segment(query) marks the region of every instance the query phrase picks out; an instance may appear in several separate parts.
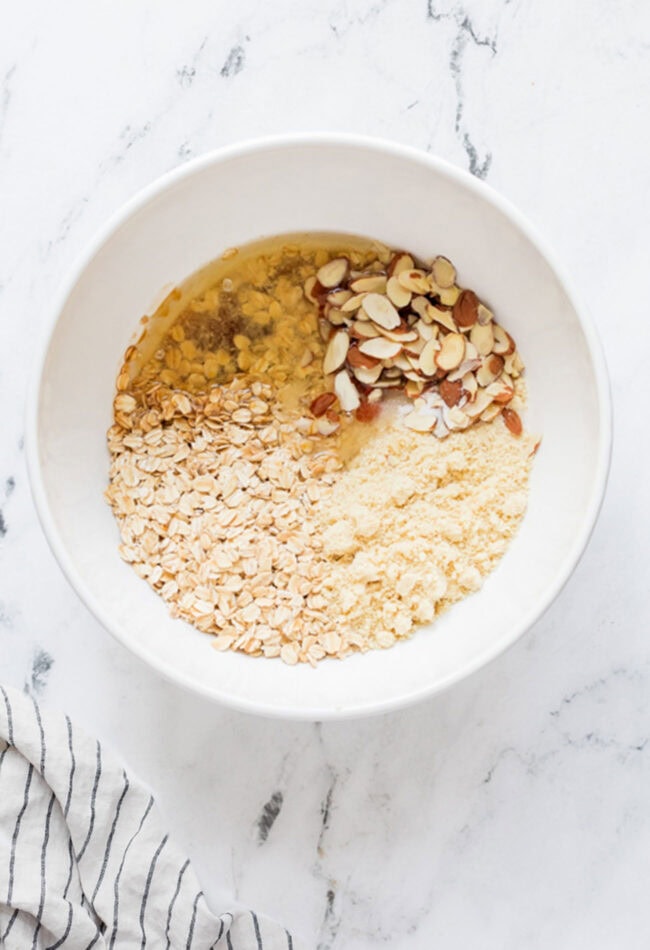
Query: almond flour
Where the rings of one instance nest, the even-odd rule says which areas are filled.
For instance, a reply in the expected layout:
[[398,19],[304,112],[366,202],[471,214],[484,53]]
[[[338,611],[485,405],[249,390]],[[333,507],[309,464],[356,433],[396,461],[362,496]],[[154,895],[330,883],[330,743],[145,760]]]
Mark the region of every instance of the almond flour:
[[[217,266],[169,296],[137,344],[128,348],[118,379],[108,440],[111,461],[108,497],[120,528],[122,557],[169,605],[171,614],[213,636],[213,646],[298,664],[390,646],[479,586],[505,551],[525,512],[527,481],[536,441],[523,431],[519,411],[524,406],[523,367],[511,339],[477,297],[457,287],[455,270],[448,260],[437,257],[429,271],[417,268],[411,255],[394,253],[370,241],[327,238],[296,241],[285,239],[225,254]],[[421,306],[444,308],[404,324],[404,308]],[[326,317],[317,301],[327,294]]]

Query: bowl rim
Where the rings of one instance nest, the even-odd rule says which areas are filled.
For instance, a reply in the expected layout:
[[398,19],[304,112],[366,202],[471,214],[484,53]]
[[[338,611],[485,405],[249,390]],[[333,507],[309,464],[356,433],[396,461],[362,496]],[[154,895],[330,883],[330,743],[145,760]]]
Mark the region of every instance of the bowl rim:
[[[606,490],[612,450],[612,407],[609,377],[601,342],[587,310],[581,305],[561,262],[523,213],[491,186],[446,160],[417,148],[377,137],[335,132],[313,132],[262,136],[213,149],[170,170],[142,188],[114,211],[77,256],[55,295],[35,350],[35,364],[28,380],[25,448],[28,473],[35,507],[48,544],[72,588],[92,614],[115,639],[164,678],[211,701],[242,712],[273,718],[308,721],[343,720],[387,713],[409,706],[446,690],[477,672],[513,646],[543,615],[565,586],[586,548],[598,518]],[[123,632],[120,625],[102,608],[78,571],[59,534],[48,502],[39,456],[38,415],[42,392],[44,367],[58,320],[79,278],[101,248],[128,219],[169,188],[212,165],[259,152],[295,147],[331,147],[370,150],[425,166],[471,192],[497,209],[529,240],[554,273],[575,312],[584,334],[595,376],[599,424],[598,459],[586,515],[570,549],[558,569],[555,582],[502,638],[439,682],[378,702],[365,702],[357,706],[300,708],[233,696],[194,682],[192,678],[133,642]]]

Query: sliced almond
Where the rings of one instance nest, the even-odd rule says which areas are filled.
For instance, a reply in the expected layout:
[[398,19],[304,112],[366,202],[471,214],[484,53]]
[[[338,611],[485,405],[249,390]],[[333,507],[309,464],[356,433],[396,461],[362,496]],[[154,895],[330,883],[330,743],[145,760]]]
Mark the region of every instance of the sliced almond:
[[370,319],[377,325],[389,330],[394,329],[400,325],[401,321],[398,312],[388,298],[376,293],[370,293],[364,298],[363,305],[363,309]]
[[350,316],[341,310],[331,306],[326,313],[327,320],[334,326],[340,326],[345,324],[349,320]]
[[310,408],[311,413],[316,417],[323,416],[332,406],[336,400],[336,395],[331,392],[326,392],[320,394],[311,401]]
[[490,394],[494,402],[501,404],[507,403],[511,401],[515,392],[514,387],[510,385],[501,378],[491,384],[486,388],[486,392]]
[[430,377],[436,374],[438,367],[436,360],[436,356],[440,348],[438,341],[434,337],[427,342],[419,356],[418,367],[425,375]]
[[354,312],[360,308],[366,295],[362,293],[349,297],[341,307],[342,310],[347,313]]
[[481,358],[477,348],[470,340],[466,338],[466,344],[465,359],[468,360],[479,359]]
[[313,291],[317,283],[317,278],[314,276],[310,276],[305,282],[303,287],[304,293],[307,299],[314,304],[318,304],[318,299],[313,295]]
[[329,342],[323,361],[323,371],[325,375],[332,373],[339,369],[343,364],[347,355],[350,342],[350,338],[346,330],[338,330],[332,337]]
[[369,321],[355,321],[350,328],[350,333],[352,337],[368,339],[380,336],[380,331]]
[[476,373],[477,382],[481,386],[486,387],[497,379],[500,375],[504,367],[503,357],[493,354],[483,358],[481,366]]
[[445,257],[439,256],[434,259],[432,266],[432,277],[437,286],[441,289],[448,289],[455,285],[456,277],[456,271],[452,263]]
[[444,406],[442,412],[444,421],[449,429],[454,430],[467,428],[471,423],[471,418],[461,409],[457,406],[451,408]]
[[386,360],[394,358],[402,351],[402,345],[386,338],[382,336],[363,341],[359,346],[360,352],[381,360]]
[[381,362],[377,362],[376,365],[370,367],[364,366],[355,366],[353,369],[353,374],[359,381],[365,385],[373,385],[379,378],[383,369]]
[[459,327],[465,329],[473,326],[478,321],[478,307],[480,302],[476,294],[470,290],[463,290],[460,294],[453,308],[453,315],[456,322]]
[[428,276],[424,271],[417,269],[405,270],[399,273],[398,278],[399,284],[405,289],[416,294],[425,294],[429,292],[430,288],[430,284]]
[[414,266],[414,260],[410,255],[404,252],[397,252],[390,261],[387,269],[389,277],[397,276],[402,272],[406,270],[411,270]]
[[364,275],[350,282],[350,289],[355,293],[369,293],[373,292],[380,293],[385,293],[387,286],[387,280],[385,275]]
[[425,323],[424,320],[420,320],[415,324],[415,328],[424,341],[432,340],[438,333],[438,327],[432,323]]
[[409,371],[404,371],[403,375],[407,380],[416,382],[429,383],[430,381],[423,377],[422,373],[414,369]]
[[317,279],[323,288],[332,288],[339,287],[347,275],[349,268],[349,261],[345,258],[335,258],[320,268],[317,273]]
[[342,370],[335,375],[334,382],[334,389],[339,401],[342,410],[346,412],[351,412],[357,409],[360,404],[360,398],[357,390],[346,371]]
[[430,293],[438,298],[440,303],[446,306],[454,307],[460,295],[461,291],[459,287],[455,285],[448,288],[439,287],[432,278],[430,281]]
[[419,295],[414,297],[413,296],[410,306],[412,311],[427,322],[431,323],[431,317],[428,317],[427,311],[431,305],[426,296]]
[[347,354],[347,364],[354,368],[359,367],[372,368],[376,366],[380,363],[380,360],[364,353],[359,349],[358,345],[351,345]]
[[437,308],[429,303],[426,311],[429,317],[436,323],[456,334],[458,327],[450,311]]
[[449,430],[446,425],[441,415],[436,426],[433,431],[434,434],[437,438],[442,439],[446,438],[449,434]]
[[418,338],[418,332],[414,329],[405,329],[399,328],[395,330],[382,330],[381,335],[387,339],[401,343],[404,345],[416,341]]
[[464,411],[470,418],[474,419],[481,415],[493,401],[491,396],[485,389],[479,389],[474,400],[464,407]]
[[407,355],[417,358],[420,354],[428,341],[422,338],[419,338],[415,341],[404,344],[404,350]]
[[460,366],[455,370],[449,373],[447,377],[451,383],[461,379],[468,373],[473,373],[482,366],[482,359],[480,358],[470,360],[464,359]]
[[423,380],[418,380],[408,379],[405,386],[405,393],[408,398],[415,399],[421,394],[425,384]]
[[436,355],[435,360],[438,367],[445,371],[450,371],[458,367],[463,361],[465,350],[465,339],[463,335],[459,333],[449,333],[441,340],[441,347]]
[[316,428],[319,434],[326,436],[331,434],[337,430],[340,426],[340,422],[331,420],[325,416],[317,420]]
[[497,324],[493,324],[494,340],[495,340],[493,350],[496,354],[505,355],[509,355],[515,351],[515,344],[513,339],[502,327]]
[[405,426],[412,430],[420,432],[429,432],[433,430],[437,423],[439,418],[438,414],[434,411],[429,411],[424,410],[420,411],[413,411],[404,416],[403,420]]
[[478,321],[471,329],[469,338],[471,342],[482,356],[486,356],[491,353],[494,345],[494,335],[491,323],[482,325]]
[[518,436],[522,435],[523,427],[521,419],[518,413],[514,409],[505,408],[503,411],[503,416],[506,426],[513,435]]
[[466,372],[461,379],[463,389],[466,391],[471,400],[476,395],[478,388],[476,378],[473,372]]
[[486,422],[491,422],[500,414],[502,410],[502,406],[498,404],[492,403],[480,416],[481,421]]
[[330,292],[327,296],[327,300],[333,306],[339,308],[352,297],[352,293],[348,290],[338,290]]
[[518,378],[525,368],[517,350],[513,353],[505,356],[504,361],[505,371],[514,378]]
[[393,275],[388,280],[386,287],[386,293],[393,304],[399,309],[408,306],[412,298],[412,293],[401,285],[397,276]]
[[461,381],[451,382],[444,380],[440,382],[438,389],[445,404],[450,408],[458,405],[464,393],[463,386]]
[[484,326],[490,323],[493,319],[493,315],[491,311],[481,302],[478,307],[477,314],[477,320],[480,325]]
[[390,361],[391,365],[399,369],[403,372],[407,372],[412,370],[412,366],[404,353],[402,352],[395,357]]
[[367,402],[371,403],[371,404],[379,402],[382,398],[383,394],[381,389],[373,389],[367,396]]

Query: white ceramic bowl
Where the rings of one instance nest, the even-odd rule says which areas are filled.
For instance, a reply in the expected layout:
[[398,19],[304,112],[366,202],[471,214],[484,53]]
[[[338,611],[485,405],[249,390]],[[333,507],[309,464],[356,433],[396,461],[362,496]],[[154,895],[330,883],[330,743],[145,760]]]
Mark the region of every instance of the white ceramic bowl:
[[[79,263],[52,310],[48,336],[31,393],[28,426],[28,457],[35,499],[47,537],[69,581],[97,618],[126,646],[167,677],[204,696],[253,713],[295,718],[326,719],[375,713],[403,706],[451,685],[481,667],[513,643],[549,606],[577,563],[593,527],[604,492],[610,453],[610,406],[606,369],[593,326],[577,308],[558,267],[520,214],[486,185],[440,160],[396,144],[336,135],[314,135],[263,140],[221,150],[181,166],[134,197],[106,226]],[[227,248],[262,236],[306,230],[349,232],[370,236],[426,257],[442,252],[455,262],[463,279],[491,304],[514,335],[527,365],[531,428],[544,434],[532,476],[529,508],[520,531],[503,560],[478,593],[454,607],[431,627],[389,650],[319,664],[317,669],[213,651],[209,638],[168,615],[164,602],[118,557],[118,528],[102,494],[107,482],[108,458],[105,440],[119,360],[145,312],[151,312],[165,291]]]

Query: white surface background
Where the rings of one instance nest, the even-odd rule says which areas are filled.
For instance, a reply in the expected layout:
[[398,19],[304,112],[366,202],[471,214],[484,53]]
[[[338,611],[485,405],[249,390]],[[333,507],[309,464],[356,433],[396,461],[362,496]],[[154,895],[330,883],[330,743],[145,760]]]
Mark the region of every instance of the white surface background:
[[[642,948],[650,938],[650,693],[647,441],[645,411],[650,394],[645,364],[650,338],[644,280],[648,265],[650,8],[643,0],[484,0],[460,4],[439,0],[239,1],[41,2],[7,7],[0,43],[0,680],[29,690],[105,738],[151,786],[216,905],[230,894],[277,917],[322,950],[511,948]],[[609,362],[616,410],[615,452],[608,496],[589,549],[568,586],[544,619],[504,657],[448,694],[412,709],[375,720],[323,726],[260,721],[205,704],[160,681],[107,635],[75,598],[48,550],[31,504],[22,451],[24,394],[36,341],[57,284],[99,225],[129,196],[162,172],[212,147],[264,133],[310,129],[346,130],[385,136],[429,150],[477,173],[519,205],[558,251],[600,330]],[[273,795],[282,806],[264,841],[259,821]]]

